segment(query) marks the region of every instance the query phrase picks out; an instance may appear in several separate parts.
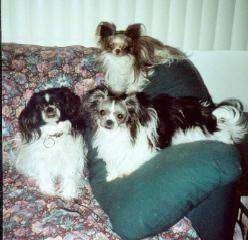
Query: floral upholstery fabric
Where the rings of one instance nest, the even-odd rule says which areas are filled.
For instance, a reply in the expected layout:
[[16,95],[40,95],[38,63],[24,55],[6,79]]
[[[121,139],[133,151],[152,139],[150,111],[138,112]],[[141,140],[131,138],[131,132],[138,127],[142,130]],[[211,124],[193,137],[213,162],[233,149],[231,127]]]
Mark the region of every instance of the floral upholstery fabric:
[[[121,239],[113,231],[108,217],[103,211],[93,196],[87,177],[87,169],[85,170],[82,193],[78,200],[66,202],[56,197],[46,196],[41,194],[33,180],[25,177],[17,172],[13,166],[20,142],[17,118],[31,96],[33,92],[52,87],[58,87],[65,86],[69,87],[77,94],[81,96],[86,92],[104,81],[104,76],[96,63],[96,59],[99,54],[99,50],[95,48],[86,48],[81,46],[59,47],[45,47],[29,45],[11,44],[3,44],[2,49],[2,115],[3,153],[3,234],[4,239],[32,239],[36,240],[41,239],[53,240],[106,239]],[[186,239],[188,240],[199,239],[189,220],[184,218],[168,230],[150,239]]]

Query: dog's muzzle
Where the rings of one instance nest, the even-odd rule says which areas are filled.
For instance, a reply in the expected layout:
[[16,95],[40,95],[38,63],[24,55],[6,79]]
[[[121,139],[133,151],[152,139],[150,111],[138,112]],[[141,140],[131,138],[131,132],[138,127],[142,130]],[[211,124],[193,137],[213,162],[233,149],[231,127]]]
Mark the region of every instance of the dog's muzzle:
[[108,129],[112,129],[114,126],[114,122],[111,120],[106,120],[105,125],[104,123],[104,127]]
[[49,106],[45,108],[44,111],[46,118],[53,118],[58,117],[57,114],[57,108],[54,106]]

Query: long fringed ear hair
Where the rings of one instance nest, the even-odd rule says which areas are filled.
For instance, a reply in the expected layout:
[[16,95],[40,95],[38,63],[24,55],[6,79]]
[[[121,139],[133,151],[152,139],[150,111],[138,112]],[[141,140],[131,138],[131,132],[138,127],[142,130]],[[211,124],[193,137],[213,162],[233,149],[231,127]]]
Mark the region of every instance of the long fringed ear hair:
[[128,26],[124,33],[125,35],[131,39],[132,39],[132,48],[131,52],[135,57],[137,62],[138,60],[139,62],[138,56],[139,58],[139,48],[137,47],[139,44],[139,40],[145,30],[145,29],[144,25],[137,23],[138,24],[133,24]]
[[65,117],[71,122],[72,126],[72,134],[74,135],[82,133],[84,128],[84,119],[80,111],[81,101],[79,96],[78,96],[74,93],[68,88],[66,87],[62,87],[60,90],[60,99],[63,99],[64,104],[62,107],[65,114]]
[[125,34],[133,40],[133,49],[132,54],[134,55],[135,59],[135,65],[136,69],[140,70],[143,67],[152,66],[156,64],[157,60],[155,56],[155,49],[159,49],[162,50],[165,46],[163,43],[158,40],[148,36],[145,36],[145,26],[142,24],[133,24],[128,26],[125,32]]
[[145,29],[144,25],[143,25],[139,23],[135,24],[129,25],[125,31],[125,35],[129,37],[133,40],[134,40],[134,41],[139,39],[140,36],[144,33]]
[[107,38],[110,36],[114,35],[116,32],[116,27],[113,23],[105,22],[100,22],[96,29],[96,35],[98,43],[102,49],[105,49],[107,45]]
[[78,96],[72,92],[69,88],[65,87],[62,87],[60,90],[60,99],[63,99],[64,103],[63,110],[64,110],[67,117],[71,118],[75,115],[77,114],[78,108],[80,105],[80,100],[79,96]]
[[135,61],[134,66],[136,70],[136,74],[140,74],[139,73],[145,62],[147,57],[147,52],[154,52],[151,46],[143,41],[145,30],[145,26],[143,24],[137,23],[138,24],[133,24],[128,26],[125,32],[125,35],[132,39],[132,50],[131,52],[134,57],[135,57]]
[[41,136],[40,128],[39,128],[41,124],[41,114],[38,108],[37,110],[37,106],[38,107],[35,103],[35,101],[37,94],[37,93],[34,93],[24,109],[22,111],[18,118],[19,128],[22,136],[24,140],[28,143],[35,139],[36,139]]
[[108,93],[108,89],[104,85],[100,85],[95,88],[91,90],[86,94],[84,95],[82,99],[81,112],[84,114],[89,115],[88,118],[91,118],[93,114],[94,115],[97,110],[97,107],[100,102],[107,98]]
[[128,96],[127,97],[125,101],[126,106],[128,111],[130,115],[130,119],[127,123],[130,129],[130,133],[132,140],[134,144],[137,136],[138,128],[138,122],[143,126],[147,127],[148,138],[149,144],[153,147],[157,146],[156,145],[157,139],[157,113],[154,108],[152,108],[148,95],[142,92],[132,94]]
[[86,95],[83,101],[86,108],[91,111],[94,111],[99,103],[103,100],[107,98],[108,94],[108,90],[106,86],[102,85],[101,85],[89,91]]
[[130,129],[130,132],[133,143],[134,143],[137,136],[138,126],[139,123],[144,126],[151,119],[148,108],[149,104],[149,103],[147,95],[144,93],[134,93],[129,95],[128,95],[125,100],[125,104],[127,108],[128,114],[129,112],[130,117],[127,123]]
[[108,90],[104,85],[100,85],[93,89],[88,92],[82,98],[82,102],[80,110],[81,114],[87,119],[90,120],[85,124],[89,124],[89,128],[97,130],[96,129],[97,127],[96,120],[98,108],[98,104],[102,101],[107,98],[108,94]]
[[125,100],[125,103],[128,111],[131,117],[138,118],[138,119],[141,124],[141,125],[145,125],[148,120],[150,119],[149,116],[147,109],[149,108],[149,101],[148,97],[145,93],[141,92],[137,92],[139,93],[134,93],[127,96]]

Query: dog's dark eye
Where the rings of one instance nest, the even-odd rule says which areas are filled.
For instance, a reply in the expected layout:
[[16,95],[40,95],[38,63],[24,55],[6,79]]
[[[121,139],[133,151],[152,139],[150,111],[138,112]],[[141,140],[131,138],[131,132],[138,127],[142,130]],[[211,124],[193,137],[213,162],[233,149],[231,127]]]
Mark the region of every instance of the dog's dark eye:
[[114,46],[113,42],[112,44],[111,42],[108,46],[110,47],[108,48],[113,48]]
[[99,112],[101,116],[107,115],[106,114],[105,110],[100,110]]
[[122,120],[124,116],[123,115],[123,114],[119,114],[118,113],[117,118],[121,120],[121,118]]

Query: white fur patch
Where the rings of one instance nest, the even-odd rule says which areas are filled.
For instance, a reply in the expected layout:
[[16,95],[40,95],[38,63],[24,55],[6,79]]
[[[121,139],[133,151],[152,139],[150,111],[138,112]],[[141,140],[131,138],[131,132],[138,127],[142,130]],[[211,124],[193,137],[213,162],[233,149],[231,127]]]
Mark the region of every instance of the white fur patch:
[[217,133],[219,137],[222,141],[226,139],[226,142],[231,144],[232,143],[238,143],[244,138],[247,133],[248,135],[248,124],[247,120],[244,119],[243,112],[236,108],[237,107],[229,106],[221,106],[213,111],[213,115],[217,118],[217,125],[220,131]]
[[232,106],[225,106],[221,106],[214,110],[213,113],[217,120],[217,125],[218,131],[211,134],[207,133],[207,131],[205,128],[205,134],[200,127],[193,127],[188,129],[184,131],[182,129],[178,129],[175,134],[172,138],[172,145],[191,142],[204,140],[208,140],[219,141],[224,143],[229,144],[239,143],[245,136],[248,132],[248,126],[246,121],[244,121],[242,114],[238,109]]
[[[82,182],[82,178],[81,178],[87,153],[84,141],[82,137],[74,137],[70,135],[71,123],[67,121],[57,123],[47,124],[41,127],[41,136],[39,139],[27,144],[22,144],[16,163],[16,168],[24,174],[36,180],[41,191],[46,194],[53,195],[60,195],[65,199],[69,200],[69,199],[78,197],[80,183]],[[61,178],[61,186],[58,193],[55,188],[55,182],[56,178]]]
[[193,128],[189,128],[183,131],[182,129],[178,129],[172,138],[171,144],[174,145],[185,143],[193,142],[197,141],[210,140],[217,140],[213,135],[209,134],[205,134],[200,127],[191,127]]
[[185,59],[185,56],[180,54],[173,55],[169,50],[170,49],[164,48],[162,49],[155,49],[155,58],[156,64],[161,64],[165,63],[169,64],[175,61],[179,61]]
[[47,92],[45,95],[45,99],[47,103],[49,103],[50,97],[50,96]]
[[112,119],[110,120],[116,121],[114,113],[115,113],[115,101],[113,101],[111,106],[110,109],[110,114],[109,119]]
[[134,62],[134,58],[132,55],[118,56],[115,55],[111,53],[105,52],[103,52],[100,57],[100,60],[103,66],[105,74],[105,84],[109,87],[114,91],[119,92],[124,92],[128,93],[140,91],[146,86],[149,81],[148,79],[144,77],[142,73],[137,76],[135,80]]
[[[107,177],[107,181],[111,181],[118,177],[122,177],[131,173],[137,169],[157,154],[157,150],[155,146],[157,134],[156,133],[157,122],[155,118],[153,118],[157,116],[153,116],[152,121],[147,125],[149,127],[139,126],[137,136],[135,143],[132,142],[129,129],[125,126],[120,126],[116,128],[112,129],[107,129],[103,127],[99,126],[93,140],[93,147],[97,149],[98,157],[99,158],[106,162]],[[153,148],[149,143],[149,139],[153,145]]]

